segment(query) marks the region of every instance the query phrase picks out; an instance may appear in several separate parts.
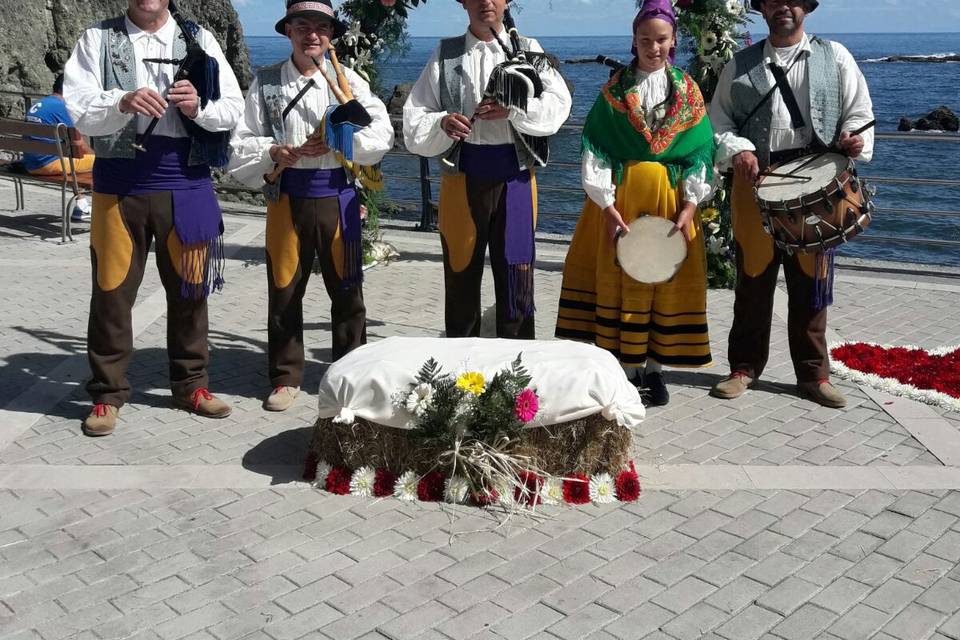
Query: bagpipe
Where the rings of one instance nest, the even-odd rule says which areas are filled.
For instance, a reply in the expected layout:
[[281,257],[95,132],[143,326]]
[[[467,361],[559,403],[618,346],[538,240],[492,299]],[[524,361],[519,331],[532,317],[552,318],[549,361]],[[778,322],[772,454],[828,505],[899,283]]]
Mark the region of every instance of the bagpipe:
[[[544,89],[541,73],[552,68],[557,70],[558,64],[552,57],[544,53],[524,51],[516,25],[507,6],[504,12],[503,23],[510,39],[510,48],[501,40],[498,33],[491,27],[491,31],[505,53],[507,59],[493,68],[480,103],[489,98],[504,107],[515,107],[526,112],[529,98],[540,98]],[[513,131],[520,142],[532,156],[538,166],[545,166],[549,155],[549,137],[537,137]],[[457,141],[441,159],[445,165],[452,168],[456,166],[463,140]],[[476,110],[469,120],[471,126],[475,123],[477,116]]]
[[[204,51],[197,38],[200,28],[197,24],[184,18],[177,8],[173,0],[170,0],[168,10],[178,26],[186,45],[186,55],[181,59],[145,58],[143,62],[178,65],[173,81],[189,80],[197,91],[200,103],[200,109],[204,109],[210,101],[220,100],[219,62]],[[222,167],[226,165],[229,159],[229,149],[230,131],[212,132],[205,129],[186,116],[181,112],[179,116],[194,144],[200,144],[205,161],[211,166]],[[132,146],[138,151],[144,152],[148,141],[161,118],[154,117],[143,134]]]
[[[329,51],[329,58],[334,71],[335,77],[330,76],[324,64],[318,58],[311,58],[318,71],[323,77],[337,101],[337,105],[330,105],[313,133],[308,136],[308,140],[320,139],[333,151],[339,163],[359,181],[364,188],[380,191],[383,187],[383,177],[379,167],[360,165],[353,160],[353,137],[355,132],[372,124],[372,118],[367,110],[354,96],[332,45]],[[264,176],[264,180],[269,184],[276,184],[283,172],[283,167],[275,166],[273,172]],[[284,117],[306,91],[302,91],[284,111]]]

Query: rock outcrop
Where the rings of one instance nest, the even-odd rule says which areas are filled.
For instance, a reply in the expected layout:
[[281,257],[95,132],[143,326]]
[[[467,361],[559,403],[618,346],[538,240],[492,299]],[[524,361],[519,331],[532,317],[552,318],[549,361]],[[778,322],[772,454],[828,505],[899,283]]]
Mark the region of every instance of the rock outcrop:
[[[19,0],[0,2],[0,117],[22,117],[25,103],[23,94],[39,96],[48,94],[56,74],[62,70],[82,30],[104,18],[121,14],[127,6],[126,0]],[[186,17],[193,19],[216,35],[242,86],[247,87],[251,77],[249,58],[238,16],[229,0],[180,0],[177,5]]]
[[960,131],[960,118],[949,108],[945,106],[941,106],[920,119],[913,121],[905,117],[901,119],[897,129],[900,131],[909,131],[913,130],[926,131],[939,131],[956,132]]

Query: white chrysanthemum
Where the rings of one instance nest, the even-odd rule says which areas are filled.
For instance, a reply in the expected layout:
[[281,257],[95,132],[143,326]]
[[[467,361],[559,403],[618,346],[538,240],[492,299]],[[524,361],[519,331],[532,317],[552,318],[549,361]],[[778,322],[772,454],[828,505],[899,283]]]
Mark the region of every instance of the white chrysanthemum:
[[324,489],[326,485],[326,479],[332,469],[331,465],[324,460],[320,460],[317,464],[316,469],[316,474],[314,484],[317,488]]
[[743,10],[743,5],[741,0],[728,0],[726,8],[729,13],[735,16],[737,16],[741,14]]
[[414,388],[407,397],[405,406],[408,412],[418,417],[422,416],[424,412],[431,407],[433,398],[433,389],[431,385],[424,383],[420,383]]
[[415,501],[418,497],[417,487],[420,479],[418,475],[412,471],[405,471],[398,479],[395,485],[394,492],[394,496],[399,499],[409,501]]
[[544,482],[541,488],[541,501],[547,505],[556,505],[563,502],[563,484],[562,479],[554,477],[549,477]]
[[361,497],[371,497],[373,493],[375,478],[375,470],[367,465],[354,471],[351,477],[350,486],[350,494]]
[[707,31],[702,35],[701,40],[701,45],[704,51],[709,51],[715,48],[718,42],[717,35],[711,31]]
[[449,503],[462,504],[466,502],[469,491],[469,484],[465,478],[457,476],[453,476],[445,481],[444,500]]
[[602,504],[611,503],[615,501],[615,488],[613,478],[607,473],[602,473],[591,476],[589,483],[589,494],[592,502]]

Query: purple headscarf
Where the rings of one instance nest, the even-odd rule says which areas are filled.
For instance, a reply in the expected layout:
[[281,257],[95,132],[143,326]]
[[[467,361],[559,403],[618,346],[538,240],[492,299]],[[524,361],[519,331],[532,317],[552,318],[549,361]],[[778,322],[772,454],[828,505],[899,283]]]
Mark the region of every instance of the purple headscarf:
[[[673,28],[674,34],[676,34],[677,26],[676,17],[673,8],[671,0],[644,0],[642,5],[632,24],[632,32],[635,33],[637,28],[643,21],[656,18],[669,23]],[[672,47],[669,56],[669,60],[672,65],[675,60],[676,47]],[[635,46],[632,50],[635,59],[638,55]]]

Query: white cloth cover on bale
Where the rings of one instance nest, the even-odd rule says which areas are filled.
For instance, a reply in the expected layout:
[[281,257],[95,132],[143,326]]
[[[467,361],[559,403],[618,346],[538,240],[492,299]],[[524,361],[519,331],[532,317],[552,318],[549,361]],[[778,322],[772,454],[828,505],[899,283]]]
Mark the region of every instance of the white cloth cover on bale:
[[440,364],[442,373],[481,372],[487,380],[506,367],[522,352],[522,363],[529,373],[540,402],[540,411],[533,425],[552,425],[580,419],[598,413],[624,427],[631,428],[638,426],[646,414],[638,391],[627,379],[619,363],[609,352],[591,345],[569,341],[529,341],[476,338],[449,339],[392,337],[357,348],[330,366],[319,385],[319,418],[334,418],[337,422],[352,423],[356,417],[395,428],[411,428],[408,411],[394,406],[393,399],[397,392],[408,393],[423,364],[432,357]]

